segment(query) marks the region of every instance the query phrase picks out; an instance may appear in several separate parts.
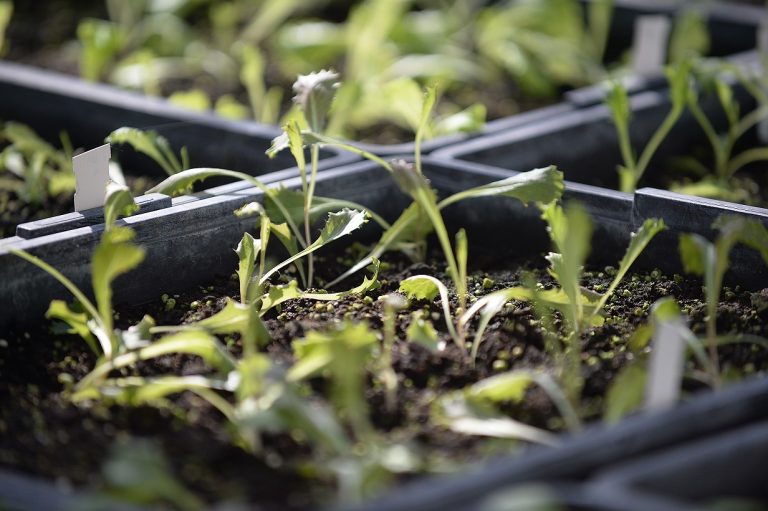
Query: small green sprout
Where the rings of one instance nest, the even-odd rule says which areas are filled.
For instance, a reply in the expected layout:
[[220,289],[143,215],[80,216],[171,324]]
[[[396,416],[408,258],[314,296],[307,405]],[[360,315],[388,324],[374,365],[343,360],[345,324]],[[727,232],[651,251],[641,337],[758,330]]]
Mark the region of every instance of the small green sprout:
[[670,110],[658,128],[653,134],[640,154],[639,159],[635,154],[631,144],[629,123],[631,116],[631,112],[629,98],[626,90],[620,82],[616,81],[611,82],[606,98],[605,103],[609,108],[617,132],[623,163],[618,169],[621,191],[629,193],[633,192],[647,169],[653,156],[663,141],[667,136],[683,113],[687,103],[690,90],[689,85],[691,62],[685,61],[674,66],[668,67],[666,71],[668,81],[671,104]]
[[759,221],[736,216],[720,216],[712,226],[720,232],[714,243],[697,234],[681,234],[679,241],[679,251],[685,272],[703,276],[706,292],[707,314],[707,342],[711,364],[717,373],[718,364],[716,320],[717,316],[717,308],[725,274],[730,264],[729,255],[734,246],[740,243],[758,251],[763,259],[768,265],[768,230]]

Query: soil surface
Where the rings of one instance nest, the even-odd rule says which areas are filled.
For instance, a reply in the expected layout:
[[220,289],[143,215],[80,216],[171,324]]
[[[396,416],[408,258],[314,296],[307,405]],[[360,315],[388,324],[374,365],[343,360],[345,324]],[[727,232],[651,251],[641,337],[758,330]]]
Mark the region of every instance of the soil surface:
[[[0,345],[0,465],[76,487],[98,488],[104,485],[102,466],[113,443],[128,437],[149,438],[167,455],[175,475],[189,488],[208,502],[248,502],[262,510],[301,509],[330,500],[334,485],[302,476],[298,464],[307,451],[300,439],[280,434],[265,438],[265,454],[257,459],[232,444],[224,418],[204,401],[185,393],[174,398],[171,406],[162,408],[95,405],[78,407],[69,402],[63,392],[66,382],[79,380],[94,364],[95,358],[81,339],[61,333],[61,325],[40,323],[23,332],[4,332]],[[430,303],[413,303],[398,315],[393,360],[398,382],[397,409],[387,412],[381,387],[369,382],[367,393],[371,420],[385,440],[407,440],[428,463],[429,469],[442,471],[514,451],[517,444],[460,435],[430,422],[430,407],[436,397],[505,370],[521,368],[552,369],[553,361],[543,346],[542,325],[526,302],[513,302],[490,322],[473,367],[465,354],[448,337],[438,300]],[[581,339],[583,385],[581,415],[589,422],[600,418],[605,391],[619,370],[635,356],[627,344],[638,326],[645,324],[652,302],[669,294],[676,298],[695,332],[703,335],[705,312],[700,279],[654,273],[627,276],[606,308],[606,324],[587,331]],[[264,317],[272,338],[265,350],[275,362],[289,364],[293,359],[290,342],[311,330],[325,328],[344,319],[366,322],[379,332],[382,325],[382,309],[377,297],[397,290],[400,281],[415,274],[428,274],[449,282],[440,265],[409,262],[394,255],[388,258],[380,275],[381,289],[369,292],[366,298],[353,295],[337,302],[291,301]],[[238,281],[227,272],[209,285],[139,306],[117,307],[117,327],[126,328],[149,313],[159,325],[189,323],[211,315],[222,308],[227,297],[238,298]],[[737,288],[724,290],[718,310],[718,333],[737,332],[768,336],[768,290],[752,293]],[[520,284],[523,271],[534,271],[545,287],[553,284],[538,262],[476,257],[469,290],[476,297],[501,288]],[[723,374],[736,380],[768,368],[768,350],[743,343],[719,348],[720,362]],[[531,387],[522,403],[503,409],[511,417],[558,433],[565,425],[544,393]],[[446,346],[438,353],[405,341],[405,333],[415,309],[425,309]],[[207,370],[197,358],[185,356],[166,356],[142,367],[143,374],[198,374]],[[584,285],[594,290],[606,289],[614,269],[593,267],[585,276]],[[320,281],[336,277],[346,256],[319,261]],[[241,355],[240,340],[235,336],[223,340],[235,356]],[[703,384],[689,378],[684,383],[688,394],[702,389]],[[325,386],[318,382],[312,385],[313,393],[324,396]],[[686,369],[696,369],[692,360]]]

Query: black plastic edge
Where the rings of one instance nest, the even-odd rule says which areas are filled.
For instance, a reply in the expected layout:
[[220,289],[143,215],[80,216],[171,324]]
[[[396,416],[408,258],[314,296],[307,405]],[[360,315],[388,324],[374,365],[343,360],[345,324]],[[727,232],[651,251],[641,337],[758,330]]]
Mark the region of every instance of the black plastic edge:
[[[104,223],[104,215],[103,208],[94,208],[85,210],[20,224],[16,227],[16,235],[21,238],[28,239],[35,238],[60,232],[71,229]],[[171,206],[173,202],[169,196],[157,193],[135,197],[135,201],[140,213],[145,213]]]

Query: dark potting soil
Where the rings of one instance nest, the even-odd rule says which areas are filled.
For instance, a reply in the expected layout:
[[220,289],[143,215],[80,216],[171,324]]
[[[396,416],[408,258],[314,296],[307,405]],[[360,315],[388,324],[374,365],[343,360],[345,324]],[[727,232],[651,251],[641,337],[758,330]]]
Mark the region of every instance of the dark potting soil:
[[[302,477],[296,463],[308,452],[301,441],[284,434],[266,437],[264,456],[256,458],[232,445],[225,421],[210,405],[190,394],[180,394],[168,408],[130,407],[102,404],[78,407],[69,402],[62,392],[68,381],[76,381],[92,369],[95,359],[81,339],[61,334],[61,326],[40,324],[25,332],[4,333],[0,348],[0,466],[80,487],[98,488],[105,483],[101,470],[111,445],[126,437],[151,438],[166,454],[176,476],[189,488],[208,501],[247,501],[259,505],[259,509],[297,509],[328,500],[333,491],[332,483]],[[366,389],[371,419],[385,440],[407,440],[434,470],[445,470],[512,451],[515,443],[460,435],[430,423],[430,406],[439,395],[512,368],[551,368],[552,362],[542,343],[542,325],[525,302],[514,302],[491,321],[474,366],[447,335],[438,301],[414,304],[398,315],[393,364],[398,377],[397,408],[388,413],[381,388],[372,384]],[[605,391],[617,372],[634,357],[627,344],[635,329],[646,322],[650,304],[664,296],[676,297],[696,333],[703,334],[705,313],[700,280],[656,272],[629,276],[619,287],[606,310],[606,324],[589,330],[581,339],[584,384],[581,412],[585,420],[596,421],[601,413]],[[344,319],[367,322],[374,330],[382,329],[382,309],[376,298],[397,289],[400,281],[415,274],[430,274],[448,283],[446,275],[433,264],[411,264],[393,255],[380,274],[381,288],[368,293],[370,300],[352,296],[336,302],[292,301],[264,317],[273,339],[265,349],[277,363],[292,363],[291,341],[314,329],[323,329]],[[209,285],[141,305],[117,307],[117,327],[126,328],[148,313],[160,324],[184,324],[208,317],[223,307],[227,297],[237,298],[238,282],[226,273]],[[768,290],[752,293],[736,289],[725,289],[718,310],[718,333],[737,332],[768,336]],[[534,270],[546,287],[552,284],[539,263],[474,256],[477,267],[470,279],[470,292],[475,296],[520,283],[522,270]],[[725,377],[737,379],[768,368],[768,350],[745,344],[720,347],[720,363]],[[504,408],[511,417],[553,431],[562,431],[564,425],[545,393],[532,387],[521,404]],[[435,353],[404,340],[413,309],[425,308],[446,347]],[[142,365],[142,374],[198,374],[207,370],[197,358],[186,356],[167,356]],[[586,272],[584,286],[598,290],[608,286],[612,267]],[[333,278],[344,265],[330,257],[318,264],[320,280]],[[236,335],[223,340],[236,357],[240,354],[240,343]],[[701,389],[701,384],[687,379],[685,386],[690,393]],[[312,388],[322,395],[325,386],[319,383]]]

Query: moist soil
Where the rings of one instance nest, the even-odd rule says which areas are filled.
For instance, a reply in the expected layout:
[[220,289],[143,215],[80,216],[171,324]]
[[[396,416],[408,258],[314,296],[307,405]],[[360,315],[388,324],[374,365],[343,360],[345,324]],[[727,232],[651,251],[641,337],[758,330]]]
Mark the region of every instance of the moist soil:
[[[125,407],[104,404],[75,407],[62,393],[68,381],[78,381],[94,364],[95,358],[81,339],[62,333],[61,325],[40,323],[23,332],[5,333],[0,345],[0,466],[80,488],[97,489],[104,485],[102,467],[114,442],[131,437],[151,439],[166,455],[180,481],[208,502],[247,502],[265,510],[302,509],[331,499],[333,484],[303,477],[297,463],[308,453],[306,445],[286,434],[266,437],[264,455],[258,459],[233,445],[224,419],[206,403],[187,393],[177,396],[167,408]],[[518,450],[519,444],[460,435],[430,422],[430,406],[438,396],[511,368],[552,368],[552,361],[543,346],[542,325],[525,302],[513,302],[490,322],[474,367],[446,333],[439,302],[413,303],[397,317],[393,362],[398,379],[397,409],[387,412],[381,388],[369,381],[367,392],[371,421],[386,441],[408,441],[433,470],[444,471]],[[605,325],[588,330],[581,340],[584,384],[580,414],[588,421],[599,420],[606,390],[618,371],[636,356],[627,346],[635,328],[646,323],[650,305],[661,297],[673,295],[689,318],[692,329],[701,336],[705,330],[701,280],[654,271],[625,278],[607,308]],[[343,320],[364,321],[380,332],[383,312],[377,297],[397,290],[400,281],[415,274],[430,274],[448,283],[442,264],[414,264],[394,256],[387,258],[379,278],[382,287],[367,294],[368,298],[354,296],[335,302],[291,301],[264,317],[273,340],[264,349],[276,362],[289,364],[293,360],[291,341],[314,329],[324,329]],[[149,313],[159,325],[189,323],[209,316],[223,308],[227,297],[238,298],[237,276],[226,274],[205,286],[139,306],[116,307],[117,326],[124,329]],[[725,288],[718,309],[718,333],[737,332],[768,336],[768,289],[756,293]],[[541,264],[523,260],[499,261],[498,257],[474,257],[469,290],[475,296],[521,283],[522,272],[533,271],[545,286],[553,285]],[[720,364],[726,378],[738,379],[768,368],[768,351],[753,345],[736,344],[719,348]],[[511,417],[555,432],[564,431],[563,423],[546,395],[532,387],[520,404],[503,409]],[[415,309],[425,309],[446,347],[438,353],[405,341],[405,333]],[[168,356],[142,365],[142,374],[198,374],[207,370],[199,359],[187,356]],[[606,289],[614,268],[592,268],[585,274],[584,285],[595,290]],[[338,275],[346,256],[319,260],[320,282]],[[241,345],[237,336],[222,339],[235,356],[240,355]],[[703,385],[689,378],[684,384],[687,395],[702,390]],[[324,394],[325,386],[313,381],[313,393]]]

